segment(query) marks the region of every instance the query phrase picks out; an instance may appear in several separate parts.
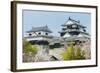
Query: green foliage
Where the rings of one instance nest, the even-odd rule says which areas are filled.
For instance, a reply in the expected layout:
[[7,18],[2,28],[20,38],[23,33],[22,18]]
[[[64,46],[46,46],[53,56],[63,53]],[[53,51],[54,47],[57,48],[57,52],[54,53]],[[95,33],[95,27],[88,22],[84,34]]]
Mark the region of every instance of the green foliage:
[[76,47],[72,44],[67,48],[66,49],[62,55],[63,60],[76,60],[85,59],[84,55],[86,54],[82,52],[84,51],[81,50],[81,48],[74,48]]
[[81,48],[77,48],[76,53],[76,59],[85,59],[85,56],[83,55],[85,55],[84,51],[81,50]]
[[74,50],[73,46],[69,46],[71,47],[68,47],[62,55],[64,60],[73,60],[74,58]]
[[30,53],[30,52],[34,54],[38,53],[37,52],[37,46],[36,45],[32,45],[28,42],[29,41],[23,40],[23,52],[26,53]]

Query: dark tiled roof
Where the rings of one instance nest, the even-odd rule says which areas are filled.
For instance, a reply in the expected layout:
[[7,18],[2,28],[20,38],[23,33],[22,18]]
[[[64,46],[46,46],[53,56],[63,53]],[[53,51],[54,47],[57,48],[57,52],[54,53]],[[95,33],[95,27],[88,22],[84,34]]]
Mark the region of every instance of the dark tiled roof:
[[40,27],[31,27],[33,28],[29,31],[26,32],[35,32],[40,31],[52,33],[52,31],[48,28],[47,24],[46,26]]
[[83,28],[87,28],[85,26],[81,25],[79,20],[77,21],[73,19],[71,19],[70,16],[66,23],[61,26],[65,26],[68,25],[66,26],[71,25],[77,25]]

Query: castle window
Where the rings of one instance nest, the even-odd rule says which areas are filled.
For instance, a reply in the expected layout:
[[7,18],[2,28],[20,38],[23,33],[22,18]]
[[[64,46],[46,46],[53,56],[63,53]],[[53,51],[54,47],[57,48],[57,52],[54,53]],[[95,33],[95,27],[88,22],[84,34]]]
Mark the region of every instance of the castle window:
[[45,35],[48,35],[48,33],[45,33]]
[[66,30],[68,28],[62,28],[62,30]]
[[30,32],[29,36],[33,35],[31,34]]
[[40,35],[42,33],[39,32],[38,34]]

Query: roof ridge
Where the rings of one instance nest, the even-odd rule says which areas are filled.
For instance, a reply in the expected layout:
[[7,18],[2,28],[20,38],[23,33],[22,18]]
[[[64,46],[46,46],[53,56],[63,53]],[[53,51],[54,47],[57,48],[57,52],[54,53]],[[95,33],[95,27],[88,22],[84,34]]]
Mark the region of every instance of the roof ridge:
[[52,33],[52,32],[48,27],[46,24],[45,26],[37,27],[32,27],[32,29],[28,32],[32,31],[30,32],[35,31],[33,32],[39,31],[43,31],[47,32]]
[[75,22],[80,23],[80,20],[76,20],[69,17],[69,19],[67,19]]
[[48,26],[46,24],[45,26],[33,27],[32,25],[32,28],[36,28],[47,27],[48,29]]

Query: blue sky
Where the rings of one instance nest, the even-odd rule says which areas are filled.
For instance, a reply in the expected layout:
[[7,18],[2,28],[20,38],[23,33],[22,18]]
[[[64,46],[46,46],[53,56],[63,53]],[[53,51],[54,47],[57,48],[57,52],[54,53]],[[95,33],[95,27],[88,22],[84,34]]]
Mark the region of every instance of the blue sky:
[[63,12],[59,11],[55,12],[49,11],[42,11],[28,10],[23,10],[23,24],[22,22],[23,26],[23,35],[25,35],[26,31],[30,30],[32,27],[38,27],[47,25],[52,32],[54,32],[51,34],[55,36],[59,36],[61,35],[57,32],[61,31],[62,26],[61,25],[65,23],[68,19],[70,16],[72,19],[79,20],[80,20],[80,23],[88,28],[86,28],[86,29],[89,34],[91,31],[91,14],[89,13],[85,13],[79,12],[81,13],[73,12]]

